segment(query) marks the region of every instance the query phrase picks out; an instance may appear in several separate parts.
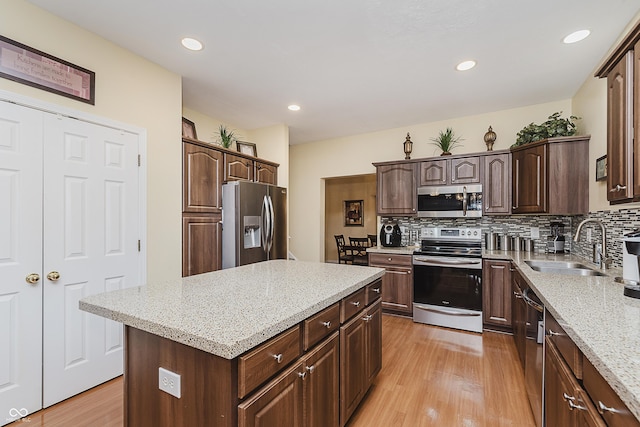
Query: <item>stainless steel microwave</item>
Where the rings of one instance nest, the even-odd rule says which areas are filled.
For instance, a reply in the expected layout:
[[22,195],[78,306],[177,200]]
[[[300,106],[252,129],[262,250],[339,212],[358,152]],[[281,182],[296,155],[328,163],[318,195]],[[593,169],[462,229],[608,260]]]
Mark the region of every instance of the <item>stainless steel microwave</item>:
[[428,186],[418,187],[418,217],[438,217],[442,218],[451,217],[471,217],[473,218],[482,216],[482,185],[478,184],[470,184],[468,185],[442,186]]

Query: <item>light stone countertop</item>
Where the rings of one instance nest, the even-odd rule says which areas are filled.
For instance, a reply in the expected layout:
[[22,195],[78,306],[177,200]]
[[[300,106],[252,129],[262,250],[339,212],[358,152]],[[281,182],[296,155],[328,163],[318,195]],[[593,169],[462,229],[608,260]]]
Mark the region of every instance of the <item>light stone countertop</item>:
[[624,285],[614,282],[615,276],[622,276],[622,270],[617,268],[606,271],[607,276],[598,277],[561,275],[538,272],[530,268],[524,261],[531,259],[541,260],[577,261],[597,270],[595,264],[573,255],[551,255],[523,252],[483,251],[483,259],[495,259],[512,260],[536,294],[588,359],[617,393],[635,416],[640,420],[640,300],[624,296]]
[[227,359],[232,359],[358,290],[384,274],[384,269],[370,267],[282,260],[274,260],[189,277],[176,280],[125,289],[86,297],[80,301],[80,309],[202,350]]
[[412,246],[390,247],[386,247],[379,245],[375,247],[371,247],[367,248],[367,252],[370,253],[393,254],[400,255],[412,255],[415,250],[419,248],[419,246]]

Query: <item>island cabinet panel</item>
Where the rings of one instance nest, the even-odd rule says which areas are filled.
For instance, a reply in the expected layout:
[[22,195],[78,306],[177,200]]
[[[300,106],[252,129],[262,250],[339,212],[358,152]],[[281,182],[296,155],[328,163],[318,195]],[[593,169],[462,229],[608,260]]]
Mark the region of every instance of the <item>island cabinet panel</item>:
[[369,305],[377,299],[381,297],[382,293],[382,279],[378,279],[378,280],[366,286],[366,305]]
[[301,355],[301,349],[300,326],[296,326],[270,340],[246,354],[239,357],[238,366],[239,383],[238,392],[238,397],[243,398],[257,387],[282,369]]
[[333,332],[339,330],[340,324],[340,304],[336,303],[307,319],[303,322],[304,344],[304,350],[307,351],[314,345]]
[[497,326],[501,328],[510,329],[512,325],[512,305],[511,262],[500,260],[484,260],[482,274],[483,320],[486,325]]
[[306,375],[303,386],[305,427],[339,427],[339,386],[340,382],[339,361],[339,335],[337,331],[323,343],[303,358]]
[[341,314],[340,318],[342,323],[343,323],[352,317],[362,309],[366,304],[366,289],[362,288],[345,298],[341,301]]
[[391,164],[373,164],[376,166],[377,186],[377,213],[380,215],[415,215],[417,211],[417,198],[415,164],[407,162],[399,162]]
[[[237,409],[238,401],[236,394],[237,364],[236,360],[228,360],[129,326],[125,326],[125,342],[126,354],[124,362],[124,399],[125,403],[124,424],[129,427],[157,427],[198,426],[233,427],[237,425]],[[178,399],[159,389],[159,366],[181,375],[181,398]]]
[[281,374],[249,399],[238,406],[238,427],[272,427],[280,426],[303,427],[303,383],[302,376],[304,372],[303,363],[299,362]]

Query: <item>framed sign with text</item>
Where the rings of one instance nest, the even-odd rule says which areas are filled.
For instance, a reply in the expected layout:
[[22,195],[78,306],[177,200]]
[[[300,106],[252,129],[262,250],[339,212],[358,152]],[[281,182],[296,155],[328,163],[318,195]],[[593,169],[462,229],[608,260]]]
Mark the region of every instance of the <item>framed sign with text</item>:
[[0,77],[1,77],[90,104],[95,106],[95,73],[91,71],[27,46],[13,40],[0,36]]

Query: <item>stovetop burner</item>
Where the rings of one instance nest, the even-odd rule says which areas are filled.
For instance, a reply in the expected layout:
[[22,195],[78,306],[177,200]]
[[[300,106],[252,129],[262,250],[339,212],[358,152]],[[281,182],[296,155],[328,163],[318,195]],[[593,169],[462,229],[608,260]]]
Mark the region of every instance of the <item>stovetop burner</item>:
[[482,251],[481,244],[482,234],[480,229],[444,228],[427,228],[422,230],[421,248],[413,252],[417,255],[450,256],[481,257]]

